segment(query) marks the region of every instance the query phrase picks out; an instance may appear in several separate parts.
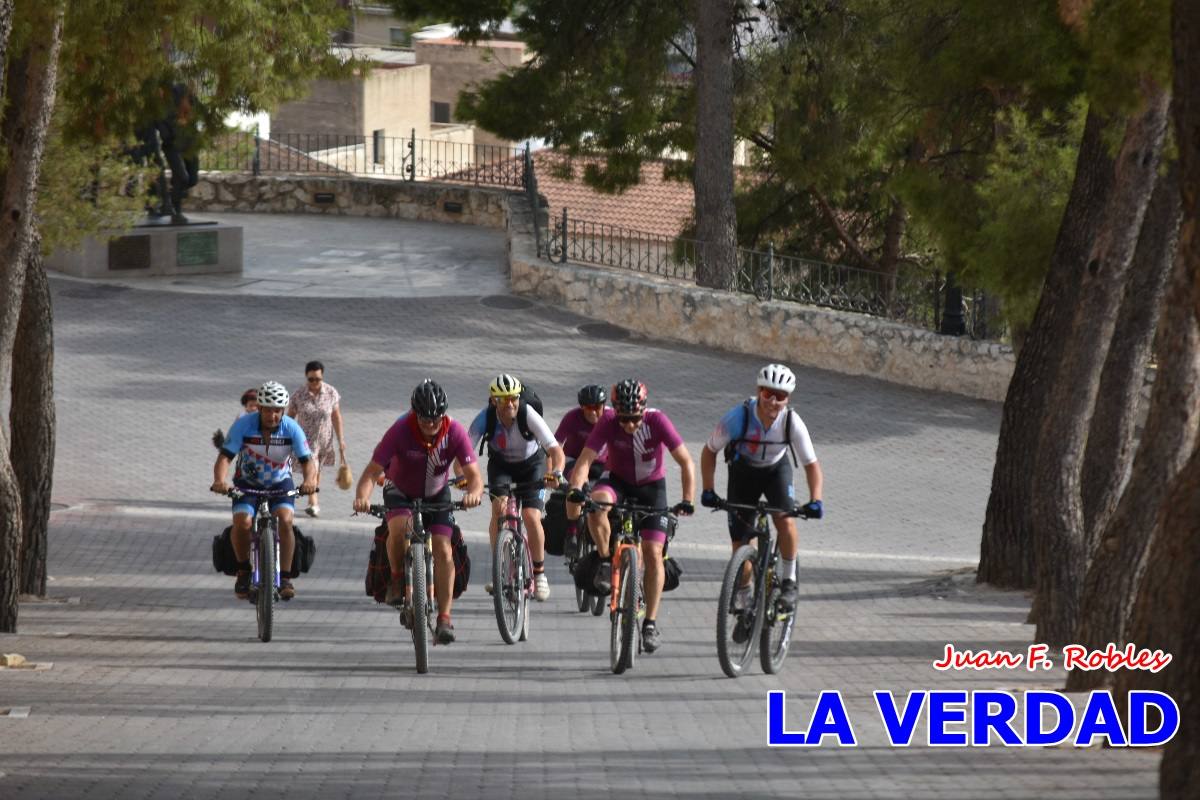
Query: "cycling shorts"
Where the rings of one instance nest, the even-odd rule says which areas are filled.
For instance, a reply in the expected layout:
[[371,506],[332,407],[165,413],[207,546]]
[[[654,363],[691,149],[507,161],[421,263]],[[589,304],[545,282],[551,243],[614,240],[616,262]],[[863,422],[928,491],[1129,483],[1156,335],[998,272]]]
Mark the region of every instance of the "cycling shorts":
[[[769,506],[792,511],[794,504],[793,469],[789,460],[785,458],[768,467],[752,467],[735,460],[728,465],[727,500],[732,503],[754,505],[764,494]],[[732,541],[747,541],[754,536],[753,526],[756,512],[744,510],[728,511],[730,537]]]
[[528,459],[518,462],[508,462],[497,456],[489,456],[487,467],[488,484],[491,488],[501,484],[519,484],[524,483],[535,484],[514,493],[522,508],[535,508],[541,511],[545,508],[546,489],[541,482],[546,472],[546,463],[544,454],[540,451]]
[[[260,498],[252,495],[248,495],[232,500],[232,514],[246,513],[253,519],[257,513],[257,509]],[[233,485],[238,489],[247,489],[261,491],[281,492],[292,491],[295,487],[293,481],[290,477],[278,483],[268,487],[257,486],[244,482],[235,480]],[[269,498],[268,503],[270,512],[274,513],[277,508],[286,507],[294,511],[294,497],[281,497],[279,498]]]
[[[412,517],[412,508],[403,506],[412,499],[397,489],[390,482],[385,485],[383,493],[384,504],[388,509],[385,517],[388,522],[397,517]],[[432,534],[450,538],[454,522],[451,509],[422,512],[423,526]],[[445,486],[440,492],[420,499],[434,503],[448,503],[452,500],[449,486]]]
[[[639,486],[627,483],[614,475],[610,474],[594,486],[593,493],[604,489],[614,495],[617,503],[627,500],[635,504],[655,508],[666,508],[668,501],[665,477]],[[644,517],[638,525],[644,540],[665,544],[668,538],[667,533],[670,529],[670,520],[663,514]]]

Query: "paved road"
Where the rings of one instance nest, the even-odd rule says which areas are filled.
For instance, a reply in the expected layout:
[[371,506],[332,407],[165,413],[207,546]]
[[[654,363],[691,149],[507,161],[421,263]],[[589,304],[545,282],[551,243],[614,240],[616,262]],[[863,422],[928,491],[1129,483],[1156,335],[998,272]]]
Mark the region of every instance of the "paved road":
[[[963,571],[975,558],[999,419],[999,406],[818,371],[801,371],[795,404],[811,429],[826,476],[827,519],[802,527],[802,623],[783,675],[722,678],[713,647],[715,597],[727,547],[720,520],[706,513],[683,523],[675,548],[687,574],[660,614],[665,646],[622,678],[607,672],[607,622],[575,614],[564,569],[551,561],[552,598],[535,609],[532,642],[512,647],[501,644],[482,584],[484,512],[463,514],[478,576],[454,609],[460,642],[433,651],[431,674],[418,677],[395,615],[362,595],[371,526],[349,515],[349,495],[327,486],[321,519],[305,523],[321,547],[314,572],[298,582],[299,597],[279,610],[275,642],[256,642],[252,607],[233,599],[229,579],[210,571],[208,544],[226,518],[225,504],[209,495],[212,430],[232,422],[241,390],[270,377],[298,387],[306,359],[324,360],[327,378],[342,392],[351,463],[361,469],[379,435],[405,406],[413,383],[432,375],[448,388],[452,415],[465,419],[481,406],[492,374],[513,371],[537,389],[555,421],[581,383],[640,376],[650,385],[651,403],[669,412],[695,455],[719,413],[749,391],[760,360],[654,341],[588,335],[585,320],[545,306],[494,308],[503,281],[457,282],[452,291],[412,296],[427,261],[408,258],[397,272],[375,271],[371,297],[345,277],[328,280],[324,297],[251,295],[189,284],[187,293],[55,280],[59,438],[51,553],[52,600],[23,605],[20,635],[0,637],[0,649],[54,666],[41,671],[0,671],[0,708],[29,709],[28,717],[0,717],[0,798],[237,797],[266,793],[289,797],[477,796],[960,797],[985,791],[999,797],[1154,797],[1158,759],[1155,753],[1101,749],[893,748],[885,745],[871,690],[1059,688],[1061,672],[940,674],[929,667],[948,640],[965,647],[1022,649],[1032,638],[1024,596],[976,589]],[[804,728],[818,690],[841,689],[861,744],[853,748],[773,749],[766,747],[767,690],[788,690],[788,728]],[[468,241],[461,227],[389,223],[374,233],[387,241],[442,237],[450,248]],[[305,235],[341,251],[353,221],[304,219]],[[274,218],[246,217],[247,241],[280,239]],[[482,237],[464,260],[484,264],[495,241]],[[371,232],[354,227],[357,250],[371,250]],[[279,272],[293,256],[280,252],[265,268]]]

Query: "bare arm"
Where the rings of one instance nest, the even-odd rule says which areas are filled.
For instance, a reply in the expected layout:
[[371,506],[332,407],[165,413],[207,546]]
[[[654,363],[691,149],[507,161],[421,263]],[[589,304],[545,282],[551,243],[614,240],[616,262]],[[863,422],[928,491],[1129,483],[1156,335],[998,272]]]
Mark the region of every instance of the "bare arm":
[[342,416],[340,412],[340,406],[335,405],[331,415],[331,419],[334,431],[338,441],[341,462],[345,462],[345,443]]
[[478,462],[473,462],[464,466],[459,465],[455,460],[456,471],[460,469],[467,482],[464,491],[463,504],[468,508],[477,507],[481,502],[483,487],[483,480]]
[[679,466],[681,471],[681,499],[685,502],[694,503],[694,465],[691,457],[685,445],[681,444],[674,450],[670,451],[672,456]]
[[213,492],[224,493],[229,487],[226,481],[229,467],[231,463],[231,459],[222,450],[219,454],[214,465],[213,472],[213,482],[210,488]]
[[353,506],[355,511],[367,511],[370,504],[370,497],[376,481],[384,472],[384,467],[372,460],[364,469],[356,485],[355,496]]
[[714,490],[715,484],[716,454],[706,444],[701,451],[701,463],[700,467],[701,471],[702,488],[705,492]]
[[804,465],[805,474],[810,494],[810,500],[817,501],[822,500],[823,478],[823,474],[818,461]]

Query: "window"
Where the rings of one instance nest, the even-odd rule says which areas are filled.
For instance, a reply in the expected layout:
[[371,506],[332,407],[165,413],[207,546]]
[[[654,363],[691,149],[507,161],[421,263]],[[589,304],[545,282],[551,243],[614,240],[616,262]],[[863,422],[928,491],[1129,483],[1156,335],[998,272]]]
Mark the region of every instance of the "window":
[[378,129],[373,131],[373,160],[375,164],[385,164],[385,129]]
[[400,47],[408,47],[411,43],[411,37],[407,30],[403,28],[393,27],[389,27],[389,40],[391,46]]
[[432,101],[432,122],[437,123],[448,123],[451,121],[450,116],[450,103]]

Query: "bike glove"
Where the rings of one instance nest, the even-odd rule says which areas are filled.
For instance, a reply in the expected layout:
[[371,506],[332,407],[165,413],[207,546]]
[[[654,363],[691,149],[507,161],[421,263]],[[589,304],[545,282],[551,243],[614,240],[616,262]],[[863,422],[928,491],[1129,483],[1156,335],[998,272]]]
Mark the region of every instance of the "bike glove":
[[701,498],[701,505],[705,507],[717,509],[723,505],[723,499],[713,490],[703,490]]
[[567,493],[566,498],[569,502],[576,503],[582,503],[586,501],[587,496],[583,490],[577,488],[573,488]]
[[820,519],[823,515],[822,500],[814,500],[801,507],[802,516],[808,519]]
[[674,506],[672,510],[674,513],[686,515],[694,514],[695,510],[694,504],[689,501],[681,501]]

